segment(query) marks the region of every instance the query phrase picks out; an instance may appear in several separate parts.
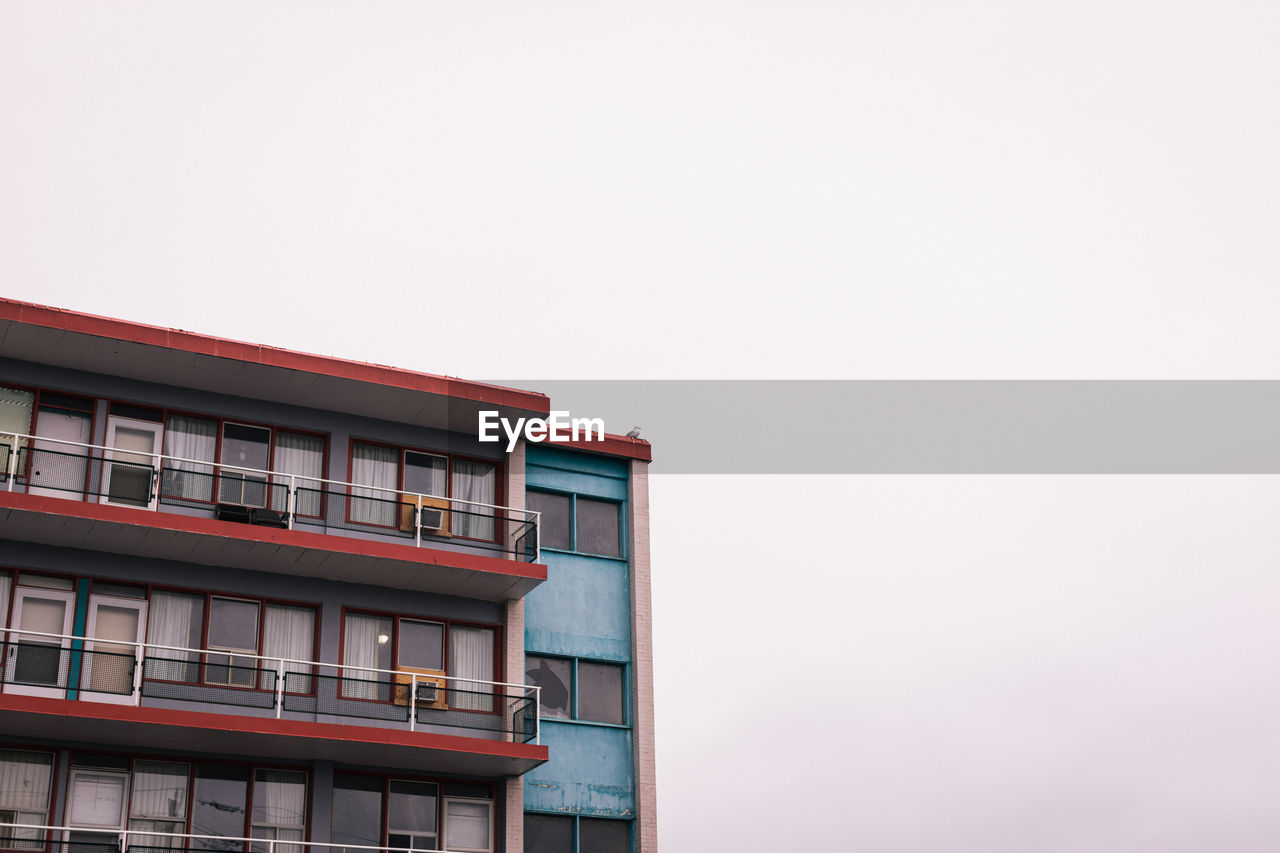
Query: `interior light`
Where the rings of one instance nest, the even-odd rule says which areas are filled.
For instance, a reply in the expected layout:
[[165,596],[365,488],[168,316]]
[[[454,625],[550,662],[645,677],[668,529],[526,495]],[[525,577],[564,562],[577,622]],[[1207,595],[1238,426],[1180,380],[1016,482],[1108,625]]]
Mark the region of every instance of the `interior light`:
[[389,635],[385,634],[379,634],[377,638],[378,644],[383,645],[389,642]]

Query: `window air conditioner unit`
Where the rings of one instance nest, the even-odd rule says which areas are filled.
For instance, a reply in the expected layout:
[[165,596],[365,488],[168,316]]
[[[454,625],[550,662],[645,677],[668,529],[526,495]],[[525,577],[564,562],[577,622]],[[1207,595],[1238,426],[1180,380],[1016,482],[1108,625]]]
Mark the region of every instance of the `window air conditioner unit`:
[[417,683],[417,693],[416,702],[418,706],[422,706],[433,705],[439,701],[439,685],[435,682],[420,682]]
[[445,513],[443,509],[434,507],[422,506],[420,512],[420,525],[422,529],[435,532],[441,530],[444,524],[445,518]]

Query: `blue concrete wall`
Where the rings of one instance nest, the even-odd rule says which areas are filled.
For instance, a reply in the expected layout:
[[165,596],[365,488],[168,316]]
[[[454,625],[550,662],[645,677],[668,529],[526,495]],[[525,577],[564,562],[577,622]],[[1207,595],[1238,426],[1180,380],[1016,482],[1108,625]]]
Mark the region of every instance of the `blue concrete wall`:
[[[548,567],[548,580],[525,598],[526,653],[630,663],[631,654],[629,565],[626,560],[543,549],[543,561]],[[633,818],[635,809],[632,733],[629,727],[587,722],[542,719],[540,740],[549,747],[551,760],[525,776],[525,810],[530,811],[622,818]],[[621,501],[626,503],[629,465],[624,461],[540,445],[530,445],[526,457],[526,487]]]

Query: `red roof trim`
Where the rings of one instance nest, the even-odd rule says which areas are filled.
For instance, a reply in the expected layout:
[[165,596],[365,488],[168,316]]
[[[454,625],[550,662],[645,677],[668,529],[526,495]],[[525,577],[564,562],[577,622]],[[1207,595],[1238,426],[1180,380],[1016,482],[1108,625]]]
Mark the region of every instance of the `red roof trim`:
[[635,439],[606,433],[603,441],[587,441],[582,439],[565,442],[556,442],[550,446],[569,447],[578,450],[613,456],[619,456],[646,462],[652,462],[652,449],[650,443],[642,439]]
[[387,543],[307,531],[278,529],[158,511],[76,501],[0,490],[0,506],[59,515],[67,515],[148,528],[216,536],[320,550],[450,567],[546,581],[548,568],[542,564],[393,543]]
[[78,312],[0,297],[0,318],[31,325],[251,363],[418,391],[547,414],[550,410],[549,397],[539,393],[369,363],[312,354]]

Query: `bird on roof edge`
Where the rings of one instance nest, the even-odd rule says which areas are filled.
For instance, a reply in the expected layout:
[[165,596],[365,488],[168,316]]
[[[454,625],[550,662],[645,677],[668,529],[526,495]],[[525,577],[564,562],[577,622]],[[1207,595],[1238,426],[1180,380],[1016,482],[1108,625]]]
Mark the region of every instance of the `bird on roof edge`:
[[639,437],[641,429],[639,426],[634,426],[631,430],[626,433],[626,437],[634,439]]

